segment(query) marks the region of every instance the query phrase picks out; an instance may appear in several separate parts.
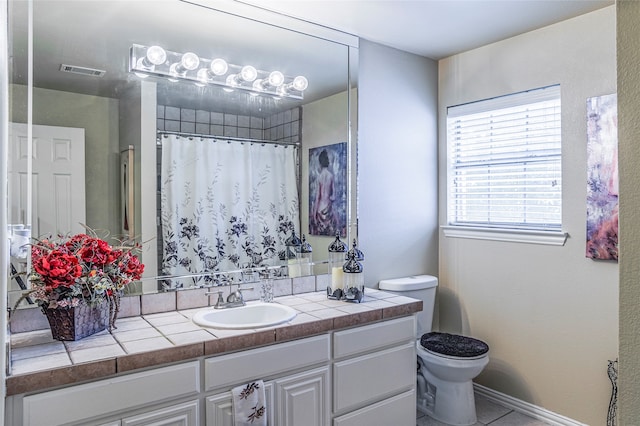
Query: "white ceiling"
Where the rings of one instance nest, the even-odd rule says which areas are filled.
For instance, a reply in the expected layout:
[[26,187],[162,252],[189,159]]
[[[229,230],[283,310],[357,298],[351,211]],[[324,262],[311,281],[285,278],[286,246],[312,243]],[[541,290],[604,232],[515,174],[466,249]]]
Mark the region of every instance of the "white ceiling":
[[[305,103],[346,90],[347,80],[347,46],[291,31],[259,22],[260,18],[247,19],[216,11],[217,7],[242,6],[250,14],[256,11],[251,5],[355,35],[372,41],[434,59],[438,59],[551,24],[613,4],[613,0],[240,0],[34,0],[33,80],[37,87],[116,98],[132,84],[138,84],[139,79],[128,71],[128,50],[133,43],[148,45],[158,44],[170,50],[182,52],[191,50],[203,56],[220,55],[237,63],[250,63],[261,69],[280,69],[286,74],[307,76],[311,84],[305,94]],[[246,103],[238,94],[226,95],[216,88],[199,88],[192,84],[171,85],[159,81],[158,95],[167,104],[207,109],[212,102],[235,110],[235,114],[258,107],[264,116],[277,110],[292,108],[294,104],[261,98],[258,106],[255,98]],[[13,83],[25,84],[27,77],[27,1],[9,2],[10,44]],[[60,64],[90,67],[107,71],[100,79],[60,72]]]
[[614,4],[614,0],[252,0],[244,2],[362,37],[368,40],[433,59],[439,59],[555,23]]

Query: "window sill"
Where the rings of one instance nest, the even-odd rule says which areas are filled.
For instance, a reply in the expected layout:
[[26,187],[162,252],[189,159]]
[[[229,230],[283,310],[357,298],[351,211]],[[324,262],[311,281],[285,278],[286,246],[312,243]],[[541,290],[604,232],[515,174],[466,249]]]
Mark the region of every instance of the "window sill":
[[452,238],[460,238],[499,241],[535,244],[560,246],[564,246],[569,234],[564,232],[533,231],[517,230],[512,230],[485,228],[453,226],[442,226],[445,237]]

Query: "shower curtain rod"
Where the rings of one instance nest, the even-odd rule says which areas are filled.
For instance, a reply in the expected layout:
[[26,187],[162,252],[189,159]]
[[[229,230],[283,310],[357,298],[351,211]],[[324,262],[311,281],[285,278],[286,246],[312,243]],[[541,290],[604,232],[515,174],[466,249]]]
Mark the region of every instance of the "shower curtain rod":
[[269,144],[289,146],[294,146],[298,147],[300,144],[300,142],[292,142],[272,141],[260,139],[246,138],[223,136],[208,135],[204,134],[182,132],[172,131],[157,131],[157,138],[159,144],[160,135],[175,135],[183,137],[197,138],[208,139],[213,139],[231,142],[243,142],[265,144]]

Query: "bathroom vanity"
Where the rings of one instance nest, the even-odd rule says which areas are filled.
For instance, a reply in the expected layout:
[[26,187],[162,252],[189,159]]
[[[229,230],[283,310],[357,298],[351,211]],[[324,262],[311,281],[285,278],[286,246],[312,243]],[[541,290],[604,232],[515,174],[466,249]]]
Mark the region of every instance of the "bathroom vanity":
[[[292,321],[274,327],[216,336],[214,330],[206,329],[210,337],[199,342],[153,351],[133,353],[64,367],[8,376],[5,424],[21,424],[26,426],[59,425],[207,425],[233,425],[231,388],[258,379],[264,380],[267,404],[268,425],[341,426],[387,424],[415,426],[415,313],[422,309],[420,301],[371,289],[363,304],[348,304],[337,301],[326,301],[322,292],[306,293],[275,299],[295,308],[299,313]],[[178,312],[190,318],[196,312]]]

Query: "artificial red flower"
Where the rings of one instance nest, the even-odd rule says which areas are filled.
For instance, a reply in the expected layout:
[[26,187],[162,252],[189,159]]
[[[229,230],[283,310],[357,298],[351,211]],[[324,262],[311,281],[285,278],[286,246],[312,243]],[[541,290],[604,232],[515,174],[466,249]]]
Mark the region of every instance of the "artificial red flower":
[[80,277],[82,273],[82,268],[75,256],[67,254],[64,250],[55,249],[46,254],[36,253],[35,260],[32,255],[33,269],[43,277],[45,285],[55,288],[61,286],[68,287],[74,284],[76,279]]
[[79,297],[92,302],[101,299],[118,297],[119,291],[134,280],[139,280],[144,270],[144,266],[133,252],[139,250],[140,246],[115,248],[102,239],[86,234],[78,234],[69,238],[56,241],[45,239],[31,246],[32,269],[30,279],[33,286],[32,295],[39,303],[52,307],[74,306]]

